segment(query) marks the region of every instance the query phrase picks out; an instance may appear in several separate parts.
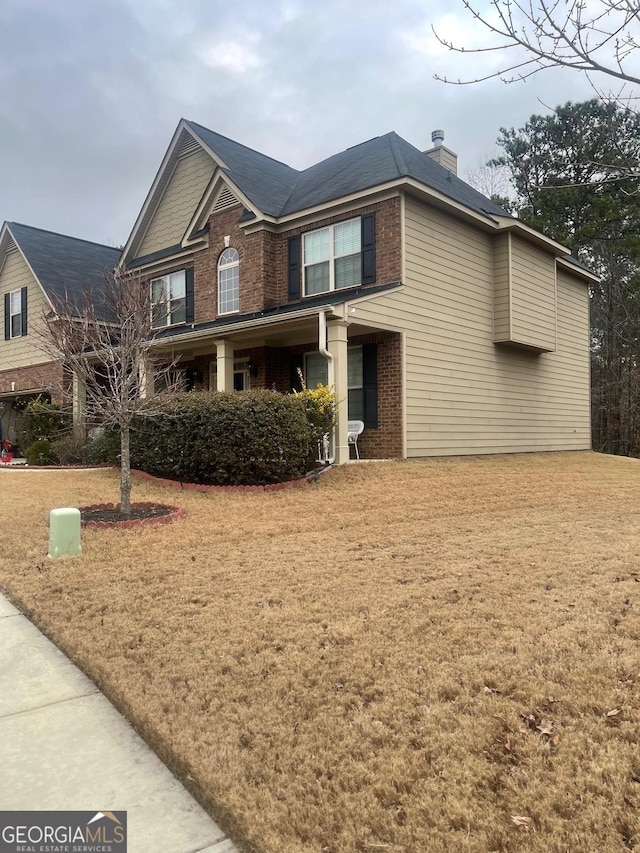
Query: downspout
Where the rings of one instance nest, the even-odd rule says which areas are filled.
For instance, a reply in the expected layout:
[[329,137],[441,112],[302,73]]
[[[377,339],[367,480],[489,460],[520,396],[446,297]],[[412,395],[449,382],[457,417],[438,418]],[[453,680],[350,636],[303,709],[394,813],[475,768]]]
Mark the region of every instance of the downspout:
[[[324,310],[319,311],[319,331],[318,348],[321,355],[327,360],[328,374],[328,385],[331,389],[335,387],[335,375],[334,358],[327,348],[327,335],[326,314]],[[335,461],[335,428],[334,426],[331,444],[331,452],[327,459],[328,464],[332,465]]]

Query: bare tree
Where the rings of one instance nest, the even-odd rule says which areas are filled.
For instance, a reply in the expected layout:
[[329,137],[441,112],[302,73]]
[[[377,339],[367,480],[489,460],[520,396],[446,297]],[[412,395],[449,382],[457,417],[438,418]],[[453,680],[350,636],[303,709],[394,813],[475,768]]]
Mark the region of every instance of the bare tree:
[[[476,48],[463,47],[433,32],[440,43],[451,50],[460,53],[510,52],[515,54],[513,61],[506,60],[499,69],[483,76],[468,80],[453,80],[436,75],[436,79],[451,83],[466,84],[497,78],[507,83],[524,80],[547,68],[560,66],[586,73],[597,94],[604,99],[631,106],[638,96],[636,87],[640,85],[638,66],[638,50],[640,46],[640,9],[637,0],[550,0],[491,0],[489,11],[481,13],[471,0],[459,0],[467,12],[490,33],[498,39],[498,43]],[[616,91],[607,91],[597,82],[605,77],[619,87]]]
[[85,408],[87,421],[118,428],[120,436],[121,480],[121,513],[127,517],[131,512],[130,431],[134,418],[140,414],[151,416],[159,411],[162,399],[152,394],[153,382],[160,377],[165,390],[177,390],[179,382],[176,376],[176,360],[167,361],[158,355],[157,334],[152,321],[153,306],[150,288],[129,272],[119,269],[105,276],[102,288],[89,290],[74,298],[59,299],[54,311],[45,316],[43,324],[39,330],[42,348],[67,371],[73,374],[77,384],[86,396]]
[[485,152],[473,167],[467,169],[465,173],[465,179],[472,187],[502,206],[509,210],[511,206],[509,195],[511,191],[509,181],[510,175],[506,166],[498,162],[499,152],[495,151],[491,154]]

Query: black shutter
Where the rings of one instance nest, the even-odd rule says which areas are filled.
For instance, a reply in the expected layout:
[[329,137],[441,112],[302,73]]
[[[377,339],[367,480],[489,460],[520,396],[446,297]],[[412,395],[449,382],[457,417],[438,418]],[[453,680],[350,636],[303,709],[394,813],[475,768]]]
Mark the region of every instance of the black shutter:
[[362,284],[370,284],[375,283],[376,279],[375,226],[375,212],[371,212],[363,215],[361,219],[361,244]]
[[371,429],[378,428],[377,398],[377,343],[363,345],[363,420],[366,428]]
[[299,299],[301,291],[300,284],[300,235],[295,235],[288,238],[288,300]]
[[4,336],[5,340],[9,340],[11,336],[10,306],[10,294],[6,293],[4,296]]
[[185,319],[186,323],[194,323],[194,268],[189,268],[185,270],[185,294],[186,298],[185,313]]
[[303,371],[304,367],[304,357],[302,353],[290,356],[290,389],[298,392],[302,390],[302,384],[298,370]]
[[24,336],[27,334],[27,286],[21,288],[21,335]]

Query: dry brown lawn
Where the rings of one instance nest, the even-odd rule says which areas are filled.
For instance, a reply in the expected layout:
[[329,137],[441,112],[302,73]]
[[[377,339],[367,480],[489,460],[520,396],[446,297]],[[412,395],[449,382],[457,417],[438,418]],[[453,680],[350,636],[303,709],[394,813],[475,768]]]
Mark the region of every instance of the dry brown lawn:
[[615,853],[640,848],[640,618],[640,461],[583,453],[433,460],[348,466],[303,489],[263,494],[195,494],[136,483],[135,498],[181,504],[187,516],[171,525],[124,531],[84,531],[82,558],[48,561],[48,509],[117,499],[117,475],[110,471],[0,471],[4,518],[0,563],[0,588],[92,677],[237,840],[259,853],[428,853],[478,851]]

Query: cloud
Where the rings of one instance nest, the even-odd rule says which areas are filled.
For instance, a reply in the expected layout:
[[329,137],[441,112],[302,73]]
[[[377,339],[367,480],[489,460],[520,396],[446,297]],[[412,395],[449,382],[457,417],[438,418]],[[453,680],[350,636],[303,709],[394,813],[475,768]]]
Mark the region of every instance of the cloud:
[[[575,74],[549,73],[524,86],[505,86],[495,81],[473,87],[450,86],[434,81],[434,74],[451,70],[453,58],[434,43],[430,27],[433,20],[467,40],[473,26],[463,8],[445,0],[425,4],[422,0],[327,0],[316,5],[298,0],[246,0],[241,5],[212,0],[68,0],[3,0],[0,7],[0,217],[114,244],[125,242],[178,122],[182,115],[300,169],[358,142],[394,129],[418,147],[429,147],[431,129],[444,127],[447,145],[458,152],[462,171],[494,146],[500,126],[518,126],[533,112],[545,112],[545,104],[591,96],[588,83]],[[486,69],[485,58],[469,57]]]
[[244,42],[223,39],[219,38],[213,41],[208,41],[200,45],[196,51],[199,58],[208,68],[222,70],[232,75],[243,75],[260,67],[262,63],[258,50],[259,38],[257,34],[247,33]]

